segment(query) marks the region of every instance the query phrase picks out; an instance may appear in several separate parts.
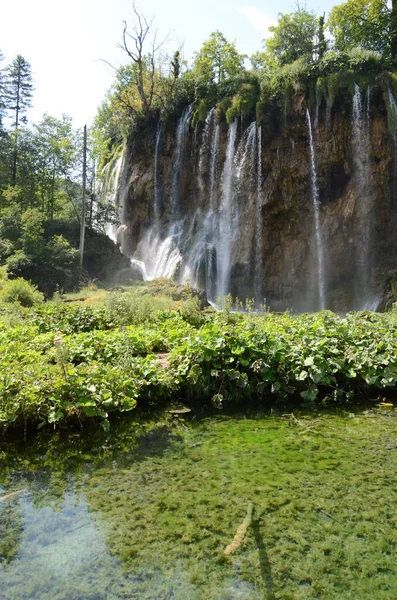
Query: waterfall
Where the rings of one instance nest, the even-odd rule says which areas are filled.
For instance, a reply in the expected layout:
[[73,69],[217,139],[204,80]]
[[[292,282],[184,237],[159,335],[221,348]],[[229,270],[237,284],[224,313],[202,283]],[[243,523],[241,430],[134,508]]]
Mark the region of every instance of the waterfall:
[[255,263],[254,284],[255,300],[258,307],[263,300],[263,260],[262,256],[263,248],[263,243],[262,200],[262,131],[259,125],[257,135],[257,177],[256,210],[255,237]]
[[391,90],[389,87],[388,91],[388,95],[390,111],[389,122],[389,130],[393,133],[394,153],[394,163],[393,186],[393,201],[396,202],[397,200],[397,105]]
[[217,295],[223,300],[230,290],[231,253],[233,240],[236,234],[237,220],[236,207],[234,206],[233,197],[234,162],[237,128],[237,119],[229,127],[226,155],[222,176],[221,185],[221,198],[219,210],[219,239],[217,251]]
[[370,162],[369,109],[369,92],[367,98],[368,103],[366,112],[363,116],[363,111],[359,86],[355,84],[352,113],[353,117],[352,138],[352,147],[356,186],[357,202],[357,220],[358,230],[356,234],[357,243],[356,248],[356,258],[358,275],[356,283],[356,305],[359,310],[365,307],[372,301],[371,295],[372,251],[371,210],[373,206],[373,193],[371,180],[369,172],[370,168]]
[[161,196],[161,187],[159,175],[159,150],[161,138],[162,130],[162,121],[159,121],[156,133],[155,145],[154,168],[154,208],[155,224],[157,225],[159,221],[160,216]]
[[207,297],[214,302],[216,301],[216,260],[217,255],[216,244],[216,239],[218,227],[215,215],[215,209],[217,197],[218,171],[218,159],[220,132],[220,126],[214,123],[213,137],[211,147],[210,187],[210,207],[208,212],[204,221],[204,239],[206,240],[205,251],[205,273]]
[[220,126],[217,124],[215,124],[212,146],[211,147],[211,158],[210,181],[210,208],[212,212],[214,209],[216,198],[216,192],[218,180],[218,155],[220,132]]
[[[201,207],[207,205],[206,188],[209,193],[209,206],[203,218],[198,217],[198,227],[193,239],[187,259],[188,268],[187,273],[191,278],[193,286],[205,285],[207,296],[214,303],[216,299],[216,264],[218,228],[217,217],[215,213],[217,194],[218,172],[218,156],[220,133],[220,127],[215,122],[215,112],[213,108],[209,113],[205,123],[200,151],[198,179],[201,198]],[[208,187],[205,185],[205,174],[209,175]]]
[[[249,169],[250,182],[252,186],[256,164],[255,163],[255,155],[256,127],[256,123],[253,121],[247,129],[245,133],[241,138],[241,151],[240,148],[238,154],[241,154],[237,162],[236,173],[237,180],[240,181],[243,179],[246,169]],[[246,140],[244,145],[244,136]]]
[[171,186],[171,231],[176,230],[175,225],[181,216],[180,211],[180,198],[181,176],[184,164],[184,154],[186,139],[189,132],[189,126],[193,108],[191,104],[184,112],[180,119],[178,120],[176,134],[176,145],[173,160],[174,167]]
[[324,250],[321,227],[320,220],[320,212],[319,195],[317,177],[316,164],[311,122],[309,110],[307,109],[306,114],[309,133],[310,146],[311,168],[311,186],[313,207],[314,211],[315,237],[317,257],[317,279],[319,306],[320,310],[324,310],[325,306],[324,277]]
[[[104,204],[109,205],[120,210],[121,206],[118,200],[120,195],[121,185],[121,176],[124,159],[124,151],[122,154],[114,160],[106,164],[101,173],[102,182],[99,188],[98,196],[101,203]],[[105,226],[105,233],[114,243],[121,242],[118,233],[119,225],[112,223],[107,223]]]

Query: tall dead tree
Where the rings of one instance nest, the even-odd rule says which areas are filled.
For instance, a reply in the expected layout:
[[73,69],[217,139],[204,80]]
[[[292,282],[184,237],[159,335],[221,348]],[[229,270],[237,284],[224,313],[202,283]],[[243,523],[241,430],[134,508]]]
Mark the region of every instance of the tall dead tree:
[[155,90],[156,56],[161,47],[165,42],[167,38],[158,43],[157,38],[157,30],[153,30],[153,19],[148,20],[146,17],[139,13],[134,2],[133,7],[134,18],[130,32],[126,21],[124,21],[123,36],[123,40],[119,47],[124,50],[132,61],[134,67],[135,83],[140,99],[143,116],[147,117],[151,109]]

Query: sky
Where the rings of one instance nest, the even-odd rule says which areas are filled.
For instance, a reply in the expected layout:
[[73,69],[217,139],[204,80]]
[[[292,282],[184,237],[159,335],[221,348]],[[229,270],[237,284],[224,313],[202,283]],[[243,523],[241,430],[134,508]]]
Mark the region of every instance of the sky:
[[[58,118],[64,113],[72,116],[75,127],[90,125],[103,98],[114,78],[114,70],[106,62],[116,67],[126,62],[125,54],[117,47],[121,40],[124,20],[132,22],[132,0],[19,0],[15,4],[8,2],[2,6],[0,25],[0,48],[5,56],[3,67],[19,53],[30,62],[35,82],[34,106],[29,113],[29,120],[38,122],[45,112]],[[153,26],[158,32],[158,40],[168,36],[167,51],[172,52],[183,44],[185,58],[189,60],[213,31],[219,30],[230,40],[235,40],[239,52],[249,55],[262,48],[262,41],[268,34],[268,27],[277,23],[277,12],[288,13],[296,9],[296,3],[291,0],[265,0],[254,2],[242,0],[137,0],[136,5],[139,12],[148,17],[153,17]],[[329,11],[336,2],[331,0],[306,0],[306,9],[319,14]]]

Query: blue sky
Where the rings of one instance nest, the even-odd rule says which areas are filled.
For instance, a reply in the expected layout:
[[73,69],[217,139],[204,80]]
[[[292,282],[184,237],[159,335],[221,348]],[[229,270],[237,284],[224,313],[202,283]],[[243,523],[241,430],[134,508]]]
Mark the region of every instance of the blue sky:
[[[35,81],[34,107],[30,112],[30,119],[37,122],[45,111],[57,117],[64,113],[71,115],[76,126],[90,124],[105,93],[111,84],[113,77],[112,71],[101,59],[105,60],[116,66],[125,60],[123,52],[116,47],[121,38],[123,20],[131,21],[132,9],[130,0],[68,0],[64,3],[57,0],[20,0],[14,3],[7,2],[2,7],[0,25],[0,48],[6,56],[5,64],[19,53],[31,63]],[[276,22],[278,12],[286,13],[295,10],[296,4],[291,1],[281,0],[277,2],[266,0],[260,2],[225,0],[137,0],[137,6],[140,12],[147,16],[153,16],[160,37],[169,34],[168,48],[171,52],[183,41],[185,58],[190,58],[212,31],[220,29],[229,40],[235,40],[239,51],[248,55],[261,48],[261,41],[266,35],[267,27]],[[307,0],[306,8],[317,13],[328,12],[333,5],[341,2]]]

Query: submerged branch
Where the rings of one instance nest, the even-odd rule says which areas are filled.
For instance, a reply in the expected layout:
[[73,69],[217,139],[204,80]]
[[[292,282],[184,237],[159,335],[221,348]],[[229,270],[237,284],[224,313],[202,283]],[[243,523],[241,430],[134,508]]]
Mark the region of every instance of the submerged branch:
[[252,520],[253,508],[253,503],[249,501],[248,505],[247,512],[246,516],[244,520],[238,528],[233,540],[224,550],[224,555],[228,556],[237,550],[240,546],[244,540],[247,530],[250,525]]

